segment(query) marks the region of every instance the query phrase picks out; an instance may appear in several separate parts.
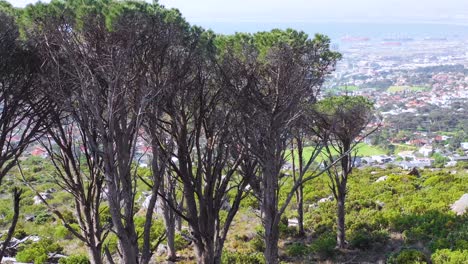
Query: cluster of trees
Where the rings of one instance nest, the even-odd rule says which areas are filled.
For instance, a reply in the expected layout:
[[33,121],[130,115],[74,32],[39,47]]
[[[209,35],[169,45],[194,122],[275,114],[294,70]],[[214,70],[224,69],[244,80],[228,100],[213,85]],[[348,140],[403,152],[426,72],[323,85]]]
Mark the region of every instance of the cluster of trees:
[[[80,230],[73,228],[63,213],[48,205],[50,209],[71,233],[88,247],[91,263],[114,262],[115,258],[105,245],[106,239],[111,232],[118,238],[118,258],[121,263],[148,263],[163,237],[153,238],[154,212],[158,198],[163,206],[170,260],[175,258],[174,234],[176,217],[188,224],[198,263],[220,263],[223,246],[230,226],[244,197],[251,194],[259,199],[264,230],[266,263],[278,263],[279,223],[286,208],[295,196],[302,209],[302,187],[304,183],[325,173],[329,174],[333,191],[338,203],[338,247],[344,247],[344,209],[347,176],[353,167],[352,151],[358,137],[372,117],[373,105],[363,98],[344,97],[317,102],[321,85],[340,57],[338,53],[331,51],[329,38],[318,34],[312,39],[302,32],[291,30],[276,30],[251,34],[219,35],[188,24],[177,10],[169,10],[157,4],[114,1],[71,1],[42,2],[17,11],[0,1],[0,77],[1,135],[0,180],[17,164],[21,155],[32,141],[39,142],[47,151],[55,170],[57,184],[73,196],[75,214]],[[290,148],[301,153],[306,143],[316,148],[311,158],[299,154],[298,173],[294,168],[294,183],[283,203],[278,202],[283,168]],[[145,184],[151,193],[142,230],[137,230],[135,221],[137,184]],[[151,149],[151,174],[143,176],[138,173],[136,147],[142,138]],[[16,220],[21,191],[14,189]],[[323,153],[327,158],[321,167],[314,160]],[[101,218],[104,209],[109,210],[110,222]],[[15,229],[13,221],[9,238]]]

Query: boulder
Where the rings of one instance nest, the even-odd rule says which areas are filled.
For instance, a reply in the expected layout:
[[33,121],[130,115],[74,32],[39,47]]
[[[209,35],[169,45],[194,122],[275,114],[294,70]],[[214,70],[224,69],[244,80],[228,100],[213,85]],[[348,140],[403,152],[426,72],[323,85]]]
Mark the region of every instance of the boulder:
[[451,206],[451,210],[457,214],[458,215],[462,215],[467,212],[468,208],[468,193],[465,193],[460,199],[454,202]]
[[288,227],[294,227],[298,226],[299,222],[297,218],[291,218],[293,219],[288,219]]
[[383,176],[382,176],[378,178],[375,182],[380,182],[385,181],[389,178],[388,177],[387,175]]

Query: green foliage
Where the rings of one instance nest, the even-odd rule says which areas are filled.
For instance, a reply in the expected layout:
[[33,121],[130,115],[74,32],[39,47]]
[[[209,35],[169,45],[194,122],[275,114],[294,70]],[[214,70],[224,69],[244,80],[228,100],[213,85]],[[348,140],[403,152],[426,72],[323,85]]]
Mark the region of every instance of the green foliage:
[[263,230],[258,230],[256,235],[253,239],[249,241],[250,246],[252,247],[254,251],[259,252],[263,252],[265,249],[264,233]]
[[363,230],[356,230],[349,238],[351,247],[356,248],[363,249],[361,250],[371,249],[371,248],[376,246],[377,245],[384,245],[389,238],[389,235],[387,231],[373,230],[375,231]]
[[39,213],[41,214],[36,215],[35,220],[34,219],[35,224],[40,225],[41,225],[54,220],[54,218],[51,214],[46,212]]
[[[151,246],[156,246],[155,243],[157,243],[159,238],[165,233],[165,229],[164,224],[162,220],[153,220],[153,221],[150,232],[150,241],[154,244]],[[138,216],[135,219],[136,232],[139,234],[143,234],[144,232],[144,225],[146,221],[144,217]],[[141,236],[138,241],[140,247],[144,246],[143,245],[143,237]]]
[[59,261],[59,264],[90,264],[90,262],[87,256],[83,255],[72,255],[65,258],[61,258]]
[[251,253],[249,254],[241,253],[224,251],[222,255],[221,262],[221,263],[226,264],[264,264],[265,260],[263,254],[259,253]]
[[24,262],[28,263],[34,262],[34,264],[41,264],[46,262],[48,258],[47,255],[49,253],[62,253],[63,249],[59,244],[55,243],[49,239],[41,239],[40,241],[27,245],[18,251],[16,258],[19,262]]
[[14,235],[15,238],[17,239],[21,239],[25,238],[28,234],[26,232],[23,228],[16,228]]
[[330,233],[326,233],[321,236],[314,241],[313,242],[310,247],[312,252],[317,254],[322,257],[327,258],[333,256],[335,252],[336,238],[334,234]]
[[433,263],[436,264],[451,264],[468,263],[468,249],[466,250],[456,250],[452,251],[449,249],[443,249],[441,250],[437,250],[431,257]]
[[402,250],[396,254],[390,256],[387,262],[389,264],[418,264],[429,263],[426,256],[420,251],[413,249],[404,249]]
[[294,257],[298,257],[303,256],[309,253],[310,249],[305,244],[298,242],[292,244],[287,246],[286,251],[288,256]]
[[174,239],[174,243],[176,251],[179,251],[187,247],[189,243],[183,238],[181,234],[177,233],[176,232]]

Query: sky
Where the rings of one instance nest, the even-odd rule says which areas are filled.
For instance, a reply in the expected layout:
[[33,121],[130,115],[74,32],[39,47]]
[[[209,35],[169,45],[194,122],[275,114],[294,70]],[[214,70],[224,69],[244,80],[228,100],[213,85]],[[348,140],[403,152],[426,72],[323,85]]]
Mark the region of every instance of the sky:
[[[178,8],[190,22],[259,22],[289,22],[346,21],[372,22],[376,21],[391,22],[431,22],[468,24],[468,2],[464,0],[162,0],[158,2],[168,7]],[[33,0],[7,0],[15,6],[21,7],[37,1]]]

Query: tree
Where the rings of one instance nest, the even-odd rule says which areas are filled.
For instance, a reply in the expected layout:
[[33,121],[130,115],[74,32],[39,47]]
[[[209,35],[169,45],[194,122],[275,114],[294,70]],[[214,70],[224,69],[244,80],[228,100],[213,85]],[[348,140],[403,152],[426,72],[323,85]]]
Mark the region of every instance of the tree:
[[118,238],[121,263],[147,263],[154,249],[148,246],[153,217],[153,208],[148,208],[144,231],[142,235],[145,239],[141,251],[137,243],[139,235],[136,231],[134,219],[134,208],[137,176],[134,164],[136,142],[144,119],[144,112],[149,104],[159,93],[147,84],[147,74],[153,65],[146,62],[147,56],[160,39],[154,33],[171,21],[171,16],[164,16],[164,9],[159,6],[140,2],[93,1],[84,3],[80,1],[71,1],[67,2],[53,1],[51,4],[40,4],[27,8],[24,21],[32,21],[26,31],[36,42],[42,55],[44,73],[43,78],[51,88],[50,94],[62,108],[70,114],[87,136],[92,156],[97,155],[101,157],[106,186],[105,194],[108,199],[109,210],[112,220],[112,231]]
[[[244,153],[235,140],[233,129],[237,126],[235,113],[229,103],[231,97],[218,78],[218,67],[215,62],[213,41],[214,35],[209,32],[205,32],[198,28],[191,28],[185,42],[174,48],[173,55],[177,60],[168,60],[168,75],[170,89],[165,90],[164,100],[160,107],[163,112],[159,119],[159,129],[167,136],[158,138],[160,148],[170,160],[170,170],[181,184],[186,207],[185,211],[180,210],[174,199],[169,199],[165,194],[161,196],[172,209],[187,222],[190,228],[192,239],[194,243],[198,263],[220,263],[223,246],[231,223],[239,207],[247,182],[244,178],[234,175]],[[226,217],[223,216],[222,210],[226,210]]]
[[[31,142],[44,133],[42,126],[47,118],[48,104],[41,94],[36,92],[38,84],[37,74],[38,66],[38,61],[29,45],[19,40],[19,31],[13,17],[2,11],[6,6],[2,0],[0,11],[0,151],[0,185],[8,173],[17,163],[19,158]],[[13,202],[14,212],[13,221],[1,250],[0,261],[11,238],[15,229],[19,214],[19,207],[22,191],[17,188],[13,188]]]
[[[364,97],[339,96],[337,97],[329,97],[319,101],[315,107],[316,111],[316,119],[315,123],[317,127],[318,135],[328,141],[324,149],[325,162],[330,180],[330,188],[337,202],[337,247],[341,249],[346,247],[345,238],[345,206],[348,178],[352,171],[354,165],[356,154],[352,152],[363,138],[378,129],[374,128],[369,131],[365,131],[367,126],[374,116],[373,113],[373,105],[369,100]],[[331,164],[337,164],[330,167]]]
[[226,83],[236,101],[237,107],[242,119],[245,137],[244,147],[258,160],[260,175],[256,178],[259,183],[253,184],[260,193],[256,196],[261,197],[261,205],[266,246],[264,252],[267,263],[278,263],[278,245],[279,233],[278,226],[282,215],[287,205],[303,180],[299,180],[289,194],[285,204],[279,207],[278,195],[280,187],[279,183],[282,165],[285,161],[285,152],[291,136],[290,127],[303,112],[304,106],[314,102],[325,77],[333,70],[335,63],[341,56],[337,53],[330,51],[328,38],[317,34],[314,39],[309,39],[306,34],[292,30],[282,31],[278,29],[271,32],[262,32],[254,35],[244,34],[237,34],[228,38],[222,43]]
[[[99,264],[103,263],[102,255],[104,242],[109,232],[109,225],[101,222],[101,207],[103,196],[104,177],[102,173],[102,158],[95,152],[91,151],[90,142],[96,142],[97,138],[97,133],[89,134],[78,126],[71,116],[61,116],[61,112],[57,112],[51,117],[53,125],[48,126],[47,130],[49,137],[42,143],[49,155],[51,161],[55,169],[55,182],[64,190],[69,193],[74,197],[75,209],[74,216],[75,214],[81,232],[76,231],[64,217],[63,213],[50,206],[45,200],[43,201],[49,208],[63,223],[66,228],[77,238],[87,246],[91,264]],[[88,136],[94,137],[90,140]]]

